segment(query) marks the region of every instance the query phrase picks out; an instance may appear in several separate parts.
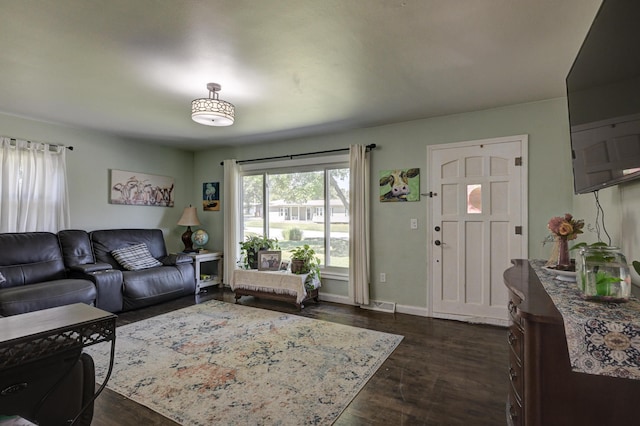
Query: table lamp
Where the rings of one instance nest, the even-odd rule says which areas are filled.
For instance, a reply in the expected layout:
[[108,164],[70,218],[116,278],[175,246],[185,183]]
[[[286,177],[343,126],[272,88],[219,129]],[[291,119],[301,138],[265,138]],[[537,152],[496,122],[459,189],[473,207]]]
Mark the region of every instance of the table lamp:
[[197,215],[197,211],[196,207],[188,206],[190,207],[185,208],[181,217],[177,224],[181,226],[187,226],[187,230],[183,233],[181,237],[182,241],[185,245],[184,252],[192,252],[194,251],[193,247],[191,226],[196,226],[200,225]]

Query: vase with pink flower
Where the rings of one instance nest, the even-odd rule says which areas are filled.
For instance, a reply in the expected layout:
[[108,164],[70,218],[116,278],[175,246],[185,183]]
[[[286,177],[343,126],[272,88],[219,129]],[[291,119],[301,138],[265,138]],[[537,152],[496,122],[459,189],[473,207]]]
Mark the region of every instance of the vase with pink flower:
[[576,239],[578,235],[583,233],[584,221],[575,219],[571,214],[567,213],[563,216],[552,217],[548,223],[548,227],[555,242],[554,248],[551,256],[546,266],[551,267],[560,271],[568,271],[575,272],[575,265],[570,258],[568,242]]

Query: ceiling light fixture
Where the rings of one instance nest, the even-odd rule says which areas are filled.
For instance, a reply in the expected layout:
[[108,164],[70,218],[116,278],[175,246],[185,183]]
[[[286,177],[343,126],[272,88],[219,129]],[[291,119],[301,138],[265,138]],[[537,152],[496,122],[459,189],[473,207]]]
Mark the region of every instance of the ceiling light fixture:
[[234,124],[235,112],[235,107],[230,103],[223,100],[219,100],[217,92],[221,90],[221,86],[216,83],[208,83],[207,88],[209,91],[209,98],[203,98],[192,100],[192,119],[196,122],[204,125],[213,126],[228,126]]

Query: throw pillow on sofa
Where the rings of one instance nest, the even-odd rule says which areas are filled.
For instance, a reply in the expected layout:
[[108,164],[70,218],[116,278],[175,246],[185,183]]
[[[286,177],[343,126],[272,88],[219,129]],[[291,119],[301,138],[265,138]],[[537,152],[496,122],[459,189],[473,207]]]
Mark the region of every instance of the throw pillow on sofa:
[[153,258],[145,243],[140,243],[142,244],[133,245],[114,250],[111,253],[117,262],[124,268],[131,271],[146,269],[159,266],[163,264],[154,258]]

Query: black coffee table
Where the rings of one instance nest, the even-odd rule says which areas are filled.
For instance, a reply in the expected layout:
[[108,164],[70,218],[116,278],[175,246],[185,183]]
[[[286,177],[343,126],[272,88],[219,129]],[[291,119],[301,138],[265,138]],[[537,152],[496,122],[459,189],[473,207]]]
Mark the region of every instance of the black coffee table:
[[[83,347],[107,341],[111,341],[111,353],[108,371],[104,381],[91,399],[76,416],[76,420],[87,407],[91,405],[104,388],[111,374],[114,360],[116,331],[116,315],[84,304],[80,303],[6,317],[0,318],[0,376],[25,367],[25,365],[33,365],[50,360],[57,354],[77,353],[78,358]],[[0,393],[9,395],[22,390],[28,384],[19,382],[3,385]],[[36,401],[40,405],[43,401]]]

